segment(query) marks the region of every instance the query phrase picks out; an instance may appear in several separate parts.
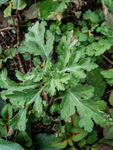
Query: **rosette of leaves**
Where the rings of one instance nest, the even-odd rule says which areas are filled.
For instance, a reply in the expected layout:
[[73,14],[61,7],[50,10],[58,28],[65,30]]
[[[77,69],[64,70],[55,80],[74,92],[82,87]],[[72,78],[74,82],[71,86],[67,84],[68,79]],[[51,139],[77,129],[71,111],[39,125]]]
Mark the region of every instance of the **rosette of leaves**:
[[[39,54],[43,58],[43,62],[41,62],[32,68],[32,71],[24,75],[16,70],[16,76],[20,83],[17,83],[11,80],[7,75],[7,71],[5,70],[2,71],[0,79],[0,86],[4,89],[1,93],[2,99],[9,99],[15,110],[18,110],[18,113],[11,119],[9,123],[11,127],[15,129],[19,129],[21,131],[25,131],[26,127],[28,109],[31,104],[33,105],[32,110],[39,113],[44,112],[44,108],[43,97],[41,97],[41,92],[43,91],[48,93],[48,97],[53,97],[59,98],[59,94],[64,98],[61,99],[60,110],[59,114],[61,119],[65,120],[67,122],[69,117],[76,113],[79,114],[80,119],[79,123],[79,127],[82,128],[82,127],[89,132],[91,132],[94,126],[94,122],[99,125],[103,127],[112,124],[113,122],[109,115],[103,112],[106,107],[106,103],[99,99],[94,99],[94,88],[86,84],[81,84],[85,81],[86,73],[94,69],[98,66],[91,57],[87,55],[83,47],[76,47],[77,40],[73,35],[73,30],[66,35],[62,36],[61,40],[58,44],[58,46],[54,48],[54,36],[49,29],[47,30],[45,26],[45,22],[40,23],[36,22],[36,23],[33,27],[29,28],[29,32],[25,36],[25,41],[19,50],[22,54],[28,53],[33,55],[33,57],[37,57]],[[50,56],[51,50],[52,52],[56,48],[56,52],[58,56],[57,60],[58,61],[54,62],[52,56]],[[38,63],[40,61],[37,59]]]

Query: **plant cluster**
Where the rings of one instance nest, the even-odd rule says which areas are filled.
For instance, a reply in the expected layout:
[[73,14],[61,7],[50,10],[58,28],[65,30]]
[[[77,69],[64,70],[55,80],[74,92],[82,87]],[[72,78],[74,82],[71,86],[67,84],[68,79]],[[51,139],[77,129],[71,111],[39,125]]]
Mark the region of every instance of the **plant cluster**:
[[[1,0],[0,5],[6,7],[4,11],[4,18],[12,15],[13,20],[9,20],[11,26],[15,25],[17,32],[12,28],[11,32],[17,36],[17,43],[12,47],[6,49],[0,48],[0,86],[1,90],[0,95],[0,101],[1,105],[0,112],[0,149],[15,150],[33,150],[37,149],[42,150],[59,150],[63,149],[70,150],[112,150],[113,144],[113,93],[112,89],[113,83],[113,72],[112,63],[113,53],[112,49],[113,43],[113,29],[107,24],[111,18],[107,17],[106,20],[105,8],[111,16],[113,12],[112,10],[113,2],[112,0],[99,1],[98,0],[93,3],[96,9],[94,10],[89,2],[84,0],[39,0],[38,2],[31,0],[28,3],[27,0]],[[26,28],[25,39],[20,40],[18,31],[21,33],[21,21],[18,22],[21,15],[24,19],[23,24],[27,26]],[[14,71],[11,76],[9,68],[10,68]],[[13,18],[16,13],[17,18]],[[7,62],[10,66],[7,67]]]

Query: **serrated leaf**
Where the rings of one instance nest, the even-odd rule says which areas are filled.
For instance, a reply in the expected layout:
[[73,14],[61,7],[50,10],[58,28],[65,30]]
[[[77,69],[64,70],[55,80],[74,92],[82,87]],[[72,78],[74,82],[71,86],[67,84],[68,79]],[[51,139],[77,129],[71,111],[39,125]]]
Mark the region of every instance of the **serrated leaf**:
[[63,138],[65,137],[57,137],[56,140],[55,138],[53,142],[52,140],[52,146],[56,148],[66,148],[67,144],[67,140],[65,139]]
[[106,82],[104,80],[103,76],[101,74],[101,70],[103,70],[98,68],[93,70],[92,71],[87,73],[87,82],[88,84],[93,86],[95,89],[95,93],[94,91],[95,95],[96,96],[101,98],[103,95],[105,91],[106,87]]
[[67,119],[67,118],[75,113],[75,104],[73,100],[70,95],[71,94],[66,94],[66,95],[62,101],[61,106],[62,110],[61,108],[61,116],[63,119]]
[[75,106],[80,116],[79,126],[82,128],[82,127],[89,132],[91,132],[93,128],[94,125],[93,120],[98,124],[103,127],[107,125],[109,125],[113,123],[113,121],[108,114],[105,113],[101,110],[105,109],[106,105],[107,104],[103,101],[99,100],[92,100],[93,92],[94,92],[91,86],[84,85],[82,89],[81,90],[81,85],[79,88],[79,86],[75,88],[69,90],[66,95],[62,101],[61,106],[61,115],[62,119],[63,119],[67,120],[69,116],[73,115],[75,112]]
[[16,75],[17,79],[21,81],[24,80],[24,74],[16,70],[15,73],[16,71]]
[[90,71],[96,68],[98,66],[92,62],[91,62],[90,58],[86,58],[88,59],[81,60],[78,64],[76,63],[72,63],[72,64],[68,66],[64,69],[60,71],[61,73],[65,72],[69,72],[73,73],[76,77],[83,78],[87,77],[86,76],[85,72],[84,71],[84,70],[89,71]]
[[85,20],[89,20],[93,23],[98,23],[99,22],[99,18],[98,14],[97,14],[94,12],[90,10],[87,10],[83,15],[83,19]]
[[58,6],[58,2],[56,1],[50,0],[46,0],[42,2],[39,6],[41,17],[44,19],[48,19],[48,17],[51,13],[56,11],[56,9]]
[[16,129],[21,131],[25,131],[26,127],[27,118],[26,117],[26,109],[21,109],[12,119],[9,123],[10,123],[10,127],[12,127],[15,131]]
[[13,91],[13,93],[11,94],[7,94],[6,97],[10,99],[11,104],[16,108],[18,109],[19,108],[24,108],[25,104],[29,102],[34,96],[37,92],[37,90],[33,89],[35,90],[29,89],[22,92],[18,91]]
[[78,79],[85,78],[86,76],[85,70],[86,71],[90,71],[96,68],[98,66],[93,62],[92,62],[91,58],[84,58],[85,54],[84,52],[85,48],[81,47],[80,48],[78,51],[75,47],[74,47],[77,41],[75,42],[73,46],[71,46],[73,42],[73,40],[76,40],[74,39],[73,38],[73,32],[69,32],[67,35],[67,38],[66,36],[62,37],[61,41],[58,47],[58,51],[59,57],[58,64],[57,62],[56,67],[60,70],[57,70],[61,73],[70,73]]
[[[45,29],[45,22],[41,22],[40,25],[37,21],[34,26],[30,28],[29,27],[29,32],[26,34],[25,35],[26,39],[23,46],[22,47],[22,51],[20,49],[20,53],[21,52],[25,53],[23,52],[28,52],[34,55],[40,55],[45,56],[48,60],[49,56],[49,55],[53,48],[54,37],[50,31]],[[46,34],[46,43],[45,40],[45,32]]]
[[101,73],[104,77],[109,85],[112,86],[113,84],[113,69],[108,69],[110,70],[102,71]]
[[94,56],[92,55],[98,56],[102,54],[106,51],[110,49],[110,48],[113,44],[113,38],[109,38],[105,39],[101,39],[97,42],[94,42],[86,47],[86,54],[89,56]]
[[40,96],[40,94],[43,90],[45,87],[46,86],[42,87],[39,91],[37,91],[34,95],[30,100],[30,101],[27,102],[26,106],[30,106],[28,105],[31,104],[34,102],[38,103],[37,99],[38,100],[39,99],[38,109],[41,110],[42,110],[42,100]]
[[88,134],[88,132],[82,129],[78,128],[73,128],[71,129],[72,137],[73,141],[76,142],[77,142],[85,138]]
[[24,150],[19,144],[12,142],[1,139],[0,140],[0,150]]
[[20,92],[24,91],[23,92],[28,90],[31,89],[31,90],[36,88],[37,86],[37,84],[35,84],[31,81],[29,80],[20,84],[21,83],[17,83],[12,80],[11,79],[7,77],[7,73],[6,69],[4,69],[1,74],[1,78],[0,79],[1,85],[0,86],[5,89],[7,90],[3,90],[1,93],[1,97],[4,99],[7,99],[8,95],[11,95],[18,92],[22,93]]
[[52,78],[50,78],[50,80],[48,82],[47,86],[47,90],[50,94],[51,96],[55,95],[55,94],[57,90],[60,91],[64,91],[65,90],[65,86],[68,82],[70,78],[67,74],[67,77],[66,75],[58,74],[57,72],[53,72]]
[[[64,119],[66,119],[70,116],[74,114],[75,114],[75,101],[72,96],[70,92],[70,90],[68,94],[66,94],[66,95],[62,101],[61,106],[62,110],[61,108],[61,117]],[[84,86],[81,85],[77,86],[76,90],[77,94],[77,95],[81,97],[82,96],[86,98],[87,100],[88,96],[90,99],[93,95],[94,89],[93,90],[92,86],[86,86],[88,85]]]

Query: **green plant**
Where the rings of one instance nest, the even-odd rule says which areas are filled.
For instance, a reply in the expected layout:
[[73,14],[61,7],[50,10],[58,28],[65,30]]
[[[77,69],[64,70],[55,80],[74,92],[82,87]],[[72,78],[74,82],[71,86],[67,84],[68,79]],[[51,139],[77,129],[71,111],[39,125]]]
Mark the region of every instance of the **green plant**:
[[104,71],[101,72],[104,77],[105,79],[106,77],[106,79],[108,83],[108,84],[112,86],[113,84],[113,69],[108,69],[110,70]]
[[[113,110],[107,104],[105,92],[106,92],[106,87],[109,88],[108,83],[111,87],[113,84],[113,70],[112,68],[105,71],[103,65],[108,63],[112,63],[106,56],[111,58],[113,41],[113,32],[106,24],[103,11],[100,7],[93,12],[90,8],[84,12],[83,6],[87,4],[83,1],[73,0],[45,0],[32,4],[32,0],[28,2],[23,0],[18,1],[16,0],[12,0],[7,3],[8,5],[4,12],[4,16],[6,17],[11,15],[11,11],[16,9],[16,16],[19,22],[20,23],[15,25],[17,37],[17,44],[14,49],[12,48],[0,51],[0,66],[2,66],[0,74],[0,78],[1,98],[7,102],[3,105],[0,112],[0,136],[6,140],[15,141],[28,150],[33,150],[37,148],[42,149],[65,149],[74,150],[78,149],[85,150],[96,150],[106,148],[108,143],[109,150],[113,144],[108,140],[113,139],[111,134],[113,126]],[[30,6],[36,6],[32,13],[38,13],[32,19],[38,18],[39,21],[29,21],[27,17],[23,21],[22,18]],[[22,28],[27,22],[27,33],[25,33],[25,40],[19,41],[19,27]],[[76,8],[76,12],[81,11],[81,17],[78,19],[72,10]],[[113,98],[112,91],[109,98],[109,104],[113,106]],[[9,68],[12,68],[13,72],[13,78],[10,74],[10,71],[6,65],[9,61]],[[7,144],[12,145],[6,141],[1,140],[0,144],[7,146]],[[15,143],[14,142],[14,148],[17,147],[19,150],[24,149]],[[103,131],[103,136],[99,141],[99,134]],[[70,20],[70,13],[72,17],[76,22]],[[52,134],[48,136],[48,130]],[[4,1],[0,4],[3,4],[7,1]],[[6,150],[10,150],[10,147]]]
[[[27,0],[12,0],[9,2],[9,6],[4,10],[4,17],[12,16],[11,15],[12,9],[14,9],[21,10],[25,8],[27,4],[26,1]],[[6,2],[7,1],[2,1],[4,2],[0,4],[2,4]]]
[[[29,29],[29,33],[26,34],[26,39],[22,47],[22,53],[28,52],[35,56],[39,55],[43,56],[44,62],[41,64],[42,68],[38,67],[34,68],[32,72],[29,72],[20,79],[19,72],[16,73],[16,77],[23,82],[18,84],[13,81],[13,82],[8,78],[6,70],[2,71],[1,77],[2,87],[8,89],[1,92],[2,98],[10,98],[10,102],[16,107],[18,100],[13,100],[15,96],[20,95],[22,96],[19,103],[22,110],[14,117],[12,122],[16,123],[18,118],[18,125],[22,114],[25,118],[29,105],[35,102],[40,103],[39,108],[37,107],[38,112],[43,110],[42,100],[39,94],[43,91],[47,91],[50,96],[56,96],[57,92],[64,91],[62,96],[64,97],[60,106],[61,108],[61,119],[67,120],[71,115],[75,113],[75,105],[77,110],[81,117],[80,122],[79,123],[80,127],[84,127],[89,133],[93,128],[93,124],[92,119],[98,124],[102,126],[109,125],[111,121],[109,119],[108,115],[104,114],[101,110],[105,109],[106,105],[104,101],[93,99],[94,88],[87,85],[81,85],[81,80],[86,79],[86,73],[83,71],[90,71],[98,66],[92,61],[91,57],[87,57],[84,51],[77,51],[76,47],[71,47],[71,41],[75,39],[73,39],[72,33],[69,33],[67,37],[65,36],[62,38],[60,43],[57,48],[57,51],[59,55],[57,63],[52,62],[52,58],[49,57],[50,53],[53,48],[54,37],[51,32],[47,29],[47,43],[44,44],[44,36],[45,28],[43,22],[40,24],[37,22],[33,27]],[[22,126],[14,125],[13,127],[16,129],[25,130],[26,119],[22,122]],[[30,92],[26,100],[24,94],[26,93],[35,89],[31,96]],[[84,116],[88,113],[91,116]],[[25,99],[23,102],[21,99]],[[73,79],[74,83],[72,84]],[[35,91],[36,86],[37,90]],[[38,87],[42,86],[42,88]],[[106,121],[104,120],[106,117]],[[88,126],[87,124],[88,121]]]

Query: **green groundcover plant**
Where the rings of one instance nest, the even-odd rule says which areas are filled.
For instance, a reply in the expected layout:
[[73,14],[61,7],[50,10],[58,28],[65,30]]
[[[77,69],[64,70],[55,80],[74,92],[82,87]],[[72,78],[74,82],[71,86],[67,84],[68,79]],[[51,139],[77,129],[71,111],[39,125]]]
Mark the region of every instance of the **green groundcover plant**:
[[[113,43],[113,31],[107,24],[105,9],[112,15],[113,0],[103,1],[96,0],[92,5],[95,5],[95,10],[93,10],[91,5],[89,5],[88,1],[78,0],[45,0],[36,2],[31,0],[29,2],[26,0],[1,0],[0,5],[5,7],[4,12],[4,17],[14,17],[14,13],[19,14],[16,19],[12,21],[11,26],[15,25],[17,32],[12,28],[11,32],[16,36],[17,34],[17,43],[11,47],[4,50],[2,46],[0,48],[0,86],[1,90],[0,95],[0,150],[36,150],[59,150],[63,149],[68,150],[112,150],[113,144],[113,94],[112,90],[113,82],[113,74],[112,63],[113,53],[112,49]],[[20,35],[18,35],[19,24],[15,21],[22,16],[24,19],[23,23],[26,27],[25,38],[20,39],[20,44],[18,44],[18,36],[21,36],[21,25],[20,28]],[[10,67],[13,71],[12,75],[10,75]],[[9,63],[9,67],[5,65]]]

